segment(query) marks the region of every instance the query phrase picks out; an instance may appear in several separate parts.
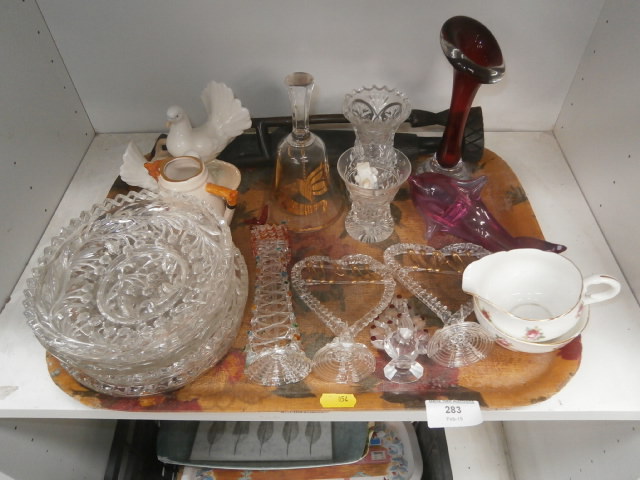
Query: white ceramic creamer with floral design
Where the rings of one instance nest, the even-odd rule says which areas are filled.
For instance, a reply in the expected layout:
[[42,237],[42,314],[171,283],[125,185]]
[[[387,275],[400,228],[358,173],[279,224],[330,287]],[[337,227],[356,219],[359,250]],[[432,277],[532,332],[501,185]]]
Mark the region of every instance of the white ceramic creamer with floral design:
[[559,254],[535,249],[516,249],[494,253],[471,263],[463,272],[462,290],[474,296],[476,304],[495,328],[516,339],[532,342],[544,342],[560,337],[576,326],[586,305],[611,299],[619,293],[621,287],[618,281],[608,275],[592,275],[583,279],[581,272],[571,261]]

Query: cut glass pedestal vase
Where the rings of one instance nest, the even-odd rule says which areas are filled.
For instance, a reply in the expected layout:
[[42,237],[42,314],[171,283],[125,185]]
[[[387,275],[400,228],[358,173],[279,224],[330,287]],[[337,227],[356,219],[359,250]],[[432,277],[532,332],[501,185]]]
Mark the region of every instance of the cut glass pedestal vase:
[[462,179],[468,178],[469,174],[462,160],[462,146],[464,131],[471,106],[480,85],[496,83],[504,77],[505,67],[502,54],[499,44],[491,32],[479,22],[467,16],[456,16],[447,20],[441,28],[440,41],[443,53],[454,69],[453,86],[448,121],[440,144],[436,153],[418,170],[442,173]]
[[343,111],[346,118],[352,123],[356,135],[355,146],[343,153],[338,161],[338,172],[345,184],[351,199],[351,208],[345,220],[345,229],[351,237],[366,243],[375,243],[385,240],[393,233],[394,223],[390,209],[390,204],[398,190],[411,172],[411,164],[405,155],[394,147],[393,143],[396,130],[407,118],[411,110],[410,104],[404,94],[394,89],[373,86],[360,88],[345,96]]
[[342,212],[344,205],[343,196],[330,175],[330,169],[323,141],[309,130],[309,114],[311,94],[314,86],[313,76],[303,72],[295,72],[285,78],[292,109],[292,132],[283,139],[278,146],[271,204],[271,223],[284,224],[291,232],[310,232],[322,229],[334,222]]
[[380,163],[387,161],[393,162],[395,157],[394,146],[394,137],[397,130],[411,113],[411,106],[405,94],[397,90],[385,86],[381,87],[374,86],[359,88],[346,95],[343,104],[343,113],[354,129],[356,137],[352,155],[363,161],[373,161]]

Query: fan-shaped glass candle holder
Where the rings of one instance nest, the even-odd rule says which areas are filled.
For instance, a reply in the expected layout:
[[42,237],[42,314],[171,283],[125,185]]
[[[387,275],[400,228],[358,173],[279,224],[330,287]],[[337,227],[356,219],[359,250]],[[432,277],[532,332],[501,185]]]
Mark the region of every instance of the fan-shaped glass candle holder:
[[29,324],[40,343],[81,383],[97,391],[113,395],[134,396],[157,393],[180,387],[214,365],[229,349],[239,327],[247,295],[247,274],[244,259],[233,245],[228,225],[198,199],[179,195],[161,195],[143,190],[103,202],[84,212],[51,241],[28,282],[25,294],[25,313]]

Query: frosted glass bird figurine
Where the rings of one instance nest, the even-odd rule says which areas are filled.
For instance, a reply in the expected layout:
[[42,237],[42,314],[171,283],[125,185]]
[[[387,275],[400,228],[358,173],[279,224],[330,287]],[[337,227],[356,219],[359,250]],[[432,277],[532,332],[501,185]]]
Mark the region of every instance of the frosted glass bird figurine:
[[234,97],[233,91],[225,84],[212,81],[206,86],[201,95],[201,99],[208,115],[207,120],[201,126],[193,127],[187,113],[180,106],[172,106],[168,109],[167,114],[169,129],[166,145],[170,154],[175,157],[188,155],[197,157],[206,163],[212,161],[233,139],[251,126],[251,118],[248,110],[242,106],[240,101]]

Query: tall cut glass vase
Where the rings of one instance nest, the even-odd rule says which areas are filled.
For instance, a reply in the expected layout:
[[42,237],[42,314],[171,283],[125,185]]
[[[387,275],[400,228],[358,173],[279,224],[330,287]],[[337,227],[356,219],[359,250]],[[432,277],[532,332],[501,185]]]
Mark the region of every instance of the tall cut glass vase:
[[343,113],[353,126],[356,134],[355,145],[341,155],[337,164],[338,172],[348,190],[351,201],[351,207],[345,219],[345,229],[352,238],[367,243],[378,243],[388,238],[394,233],[394,221],[391,214],[390,205],[396,194],[411,172],[411,163],[405,155],[394,147],[394,137],[398,128],[407,118],[411,111],[409,101],[402,92],[385,86],[381,87],[374,86],[360,88],[345,96],[343,107]]
[[291,232],[312,232],[325,228],[334,222],[342,213],[344,205],[343,196],[331,176],[324,143],[320,138],[310,131],[309,126],[310,103],[314,82],[313,76],[304,72],[295,72],[285,78],[292,109],[292,131],[280,143],[277,150],[276,165],[273,184],[270,220],[274,223],[285,225]]
[[441,173],[460,179],[468,179],[469,175],[462,160],[462,146],[464,131],[472,104],[479,87],[483,84],[493,84],[502,79],[506,71],[500,46],[491,32],[482,24],[476,20],[465,16],[456,16],[447,20],[441,28],[440,41],[444,55],[454,68],[453,85],[448,119],[442,139],[437,151],[420,170]]

